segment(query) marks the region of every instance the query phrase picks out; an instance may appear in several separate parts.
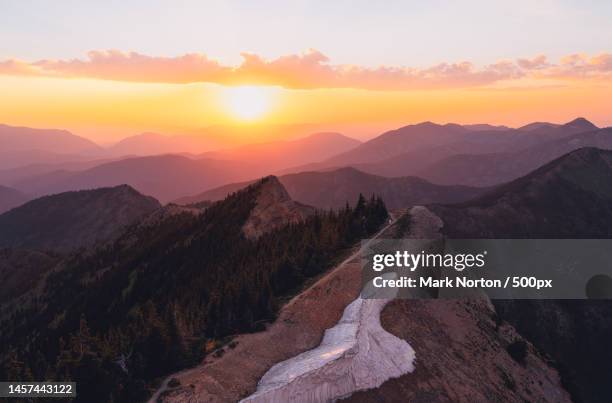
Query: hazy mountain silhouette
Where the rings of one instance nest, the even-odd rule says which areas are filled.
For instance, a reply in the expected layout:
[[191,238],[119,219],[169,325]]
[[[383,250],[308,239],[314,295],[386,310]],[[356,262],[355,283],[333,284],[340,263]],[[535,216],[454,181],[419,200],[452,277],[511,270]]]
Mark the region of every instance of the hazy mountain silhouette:
[[145,156],[174,153],[187,153],[198,154],[216,147],[217,143],[209,140],[206,136],[190,135],[167,135],[156,133],[147,132],[125,138],[105,150],[106,154],[114,156],[124,156],[128,155],[139,156]]
[[31,199],[27,195],[17,190],[4,186],[0,185],[0,214],[24,203]]
[[476,131],[499,131],[512,130],[511,128],[503,125],[478,124],[464,124],[463,127],[469,130]]
[[406,126],[398,129],[386,132],[373,139],[362,144],[353,150],[340,154],[329,159],[325,163],[329,166],[340,166],[350,164],[374,162],[379,161],[422,148],[451,143],[461,140],[466,133],[471,131],[459,125],[453,124],[440,125],[430,122],[419,123],[419,124]]
[[[429,166],[450,157],[461,154],[486,154],[524,150],[548,141],[556,140],[578,133],[590,131],[598,128],[585,119],[579,118],[563,125],[543,124],[528,125],[527,130],[519,129],[502,129],[495,127],[487,130],[488,125],[468,125],[462,126],[455,124],[438,125],[430,122],[407,126],[383,134],[362,144],[349,152],[340,154],[320,163],[294,167],[283,172],[290,173],[351,166],[366,172],[390,177],[415,175],[429,178],[426,174]],[[446,181],[442,183],[462,184],[466,183]]]
[[446,184],[458,184],[476,186],[489,186],[505,182],[519,177],[556,158],[582,147],[595,147],[603,149],[612,149],[612,128],[607,128],[570,135],[563,135],[522,150],[514,152],[502,152],[490,154],[461,154],[453,155],[420,169],[417,174],[435,183]]
[[126,157],[120,158],[97,158],[93,159],[89,158],[84,159],[79,157],[77,160],[51,163],[37,163],[6,169],[0,170],[0,183],[9,186],[24,180],[28,178],[42,175],[58,171],[82,171],[106,163],[130,157]]
[[258,167],[263,172],[273,172],[294,166],[321,161],[335,155],[357,147],[361,142],[338,133],[324,132],[311,134],[305,137],[293,140],[251,144],[231,149],[202,154],[202,156],[219,159],[243,161]]
[[82,162],[97,158],[89,155],[77,154],[67,154],[45,151],[47,150],[32,149],[30,150],[14,150],[8,151],[0,150],[0,170],[8,170],[40,164],[58,164],[74,162]]
[[99,155],[104,150],[93,142],[64,130],[50,129],[38,129],[5,125],[0,124],[0,169],[6,169],[36,163],[49,163],[81,160],[93,155]]
[[93,142],[82,137],[77,136],[65,130],[47,129],[38,129],[23,127],[11,126],[0,124],[0,148],[3,152],[8,151],[41,150],[49,152],[65,154],[78,153],[84,153],[100,151],[100,147]]
[[82,171],[75,172],[67,171],[58,171],[25,179],[14,184],[16,188],[31,194],[44,195],[74,190],[89,189],[127,184],[133,187],[142,193],[151,195],[162,202],[166,202],[186,194],[192,194],[203,189],[211,188],[222,184],[239,180],[244,180],[260,174],[256,169],[238,161],[225,161],[210,159],[194,159],[177,155],[162,155],[158,156],[129,158],[104,164]]
[[[396,208],[407,207],[412,205],[436,202],[445,203],[464,201],[484,192],[484,189],[459,186],[441,186],[432,184],[422,179],[415,177],[388,178],[365,173],[353,168],[342,168],[336,170],[321,172],[307,172],[284,175],[278,178],[293,199],[300,202],[320,208],[337,208],[344,207],[346,203],[355,201],[360,193],[368,196],[375,194],[381,197],[389,208]],[[221,200],[229,194],[246,186],[251,182],[241,182],[227,185],[207,191],[191,197],[187,197],[176,200],[177,204],[188,204],[206,200]]]
[[550,238],[579,237],[609,238],[612,234],[612,152],[593,148],[583,148],[572,152],[541,167],[529,174],[499,187],[473,200],[461,204],[445,206],[436,205],[431,208],[445,221],[444,231],[452,238],[510,238],[517,237]]
[[518,128],[518,130],[526,131],[530,131],[543,128],[552,128],[560,126],[561,125],[553,123],[547,122],[534,122],[527,124]]
[[110,188],[104,188],[87,191],[68,192],[36,199],[0,215],[0,246],[17,248],[49,249],[65,252],[80,247],[93,245],[95,242],[109,239],[121,228],[161,206],[154,198],[143,195],[126,185]]

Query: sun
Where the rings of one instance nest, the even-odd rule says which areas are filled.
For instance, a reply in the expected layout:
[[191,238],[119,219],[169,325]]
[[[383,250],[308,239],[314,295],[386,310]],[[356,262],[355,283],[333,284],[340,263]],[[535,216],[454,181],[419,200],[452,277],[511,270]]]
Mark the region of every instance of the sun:
[[252,120],[259,119],[269,111],[271,107],[273,95],[272,89],[264,87],[254,86],[241,86],[237,87],[230,87],[225,90],[225,98],[227,106],[231,113],[237,118],[243,120]]

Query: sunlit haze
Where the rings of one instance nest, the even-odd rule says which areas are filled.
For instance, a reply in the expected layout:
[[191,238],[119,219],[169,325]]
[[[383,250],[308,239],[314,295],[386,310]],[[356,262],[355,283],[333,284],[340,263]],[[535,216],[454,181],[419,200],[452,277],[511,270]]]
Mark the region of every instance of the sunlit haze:
[[[612,76],[612,57],[610,46],[610,2],[589,2],[588,9],[579,2],[550,0],[536,3],[524,1],[492,4],[484,1],[452,2],[386,2],[384,7],[367,2],[329,4],[325,2],[266,2],[257,6],[244,2],[190,2],[179,8],[164,2],[117,4],[98,6],[52,2],[14,2],[4,6],[0,21],[3,44],[0,48],[0,123],[66,129],[105,144],[142,132],[211,135],[209,127],[307,125],[316,131],[339,131],[356,138],[370,138],[385,130],[422,121],[501,124],[515,127],[537,120],[564,122],[583,115],[602,127],[610,125],[609,98]],[[269,140],[231,133],[224,138],[240,143]],[[295,137],[297,133],[277,131],[267,137]]]

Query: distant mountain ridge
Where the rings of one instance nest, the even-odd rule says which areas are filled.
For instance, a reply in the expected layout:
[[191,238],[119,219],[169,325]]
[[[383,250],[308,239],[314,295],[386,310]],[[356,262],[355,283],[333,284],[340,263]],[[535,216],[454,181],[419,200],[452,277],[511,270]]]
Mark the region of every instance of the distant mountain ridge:
[[333,156],[359,146],[361,142],[339,133],[331,132],[319,132],[298,139],[263,143],[255,143],[229,149],[216,151],[202,154],[201,157],[229,160],[246,161],[259,168],[261,172],[270,174],[289,167],[322,161]]
[[24,203],[30,199],[30,197],[23,193],[15,189],[0,185],[0,214],[5,212]]
[[[295,167],[283,173],[293,173],[303,171],[321,170],[350,166],[369,173],[391,177],[416,175],[431,180],[427,175],[430,166],[461,154],[473,155],[516,152],[535,147],[548,141],[558,140],[579,133],[597,130],[595,125],[583,118],[578,118],[562,125],[536,123],[519,129],[502,129],[485,125],[465,125],[449,124],[441,125],[430,122],[407,126],[387,132],[358,146],[353,150],[340,154],[320,163]],[[436,182],[434,183],[451,184],[467,184],[464,182]]]
[[164,202],[169,201],[181,196],[228,183],[267,175],[298,162],[314,161],[359,145],[358,141],[336,133],[317,133],[300,139],[248,145],[232,149],[190,156],[164,153],[159,155],[88,161],[34,166],[0,172],[0,180],[23,192],[39,196],[68,191],[113,186],[125,183],[144,193],[149,194]]
[[77,153],[88,153],[101,151],[101,148],[95,143],[87,139],[73,134],[66,130],[48,129],[38,129],[0,124],[0,149],[4,152],[8,151],[29,150],[44,150],[44,151],[64,154]]
[[[389,178],[368,174],[353,168],[343,168],[324,172],[305,172],[280,176],[279,180],[293,199],[302,203],[324,209],[344,207],[348,203],[354,202],[360,193],[368,196],[374,194],[380,196],[384,201],[388,208],[400,208],[418,204],[430,203],[434,201],[444,203],[464,201],[483,193],[486,189],[460,186],[439,186],[416,177]],[[185,197],[174,201],[179,204],[189,204],[207,200],[213,201],[223,199],[229,194],[247,186],[250,182],[242,182],[225,185],[190,197]]]
[[498,187],[479,197],[463,203],[452,205],[433,205],[432,210],[442,218],[445,224],[444,231],[450,238],[510,238],[517,237],[550,238],[577,237],[612,238],[612,151],[589,148],[581,148],[557,159],[520,178]]
[[16,248],[47,249],[66,252],[82,247],[90,246],[97,242],[107,240],[116,234],[118,230],[160,207],[159,203],[154,198],[142,195],[126,184],[112,188],[103,188],[94,190],[62,193],[33,200],[21,206],[0,215],[0,246]]
[[612,149],[612,128],[605,128],[559,137],[520,151],[485,154],[457,154],[441,160],[421,169],[417,174],[435,183],[446,184],[459,184],[471,186],[489,186],[505,182],[519,177],[555,159],[582,147],[594,147],[602,149]]
[[140,192],[151,195],[164,203],[186,194],[238,180],[244,180],[258,174],[257,170],[245,163],[210,159],[194,159],[177,155],[154,156],[130,158],[106,163],[81,171],[58,171],[32,177],[14,184],[17,189],[33,194],[42,195],[69,191],[116,186],[122,184],[128,184]]

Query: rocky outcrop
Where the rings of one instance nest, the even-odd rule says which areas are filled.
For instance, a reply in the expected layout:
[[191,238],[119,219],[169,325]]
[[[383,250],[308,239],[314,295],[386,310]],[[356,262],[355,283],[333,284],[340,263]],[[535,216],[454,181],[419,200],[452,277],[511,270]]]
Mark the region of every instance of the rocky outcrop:
[[302,204],[292,200],[285,188],[275,176],[270,176],[263,179],[259,185],[259,194],[256,201],[256,204],[243,227],[243,231],[247,237],[254,239],[259,237],[265,233],[271,231],[289,223],[302,221],[308,216],[314,213],[314,208]]

